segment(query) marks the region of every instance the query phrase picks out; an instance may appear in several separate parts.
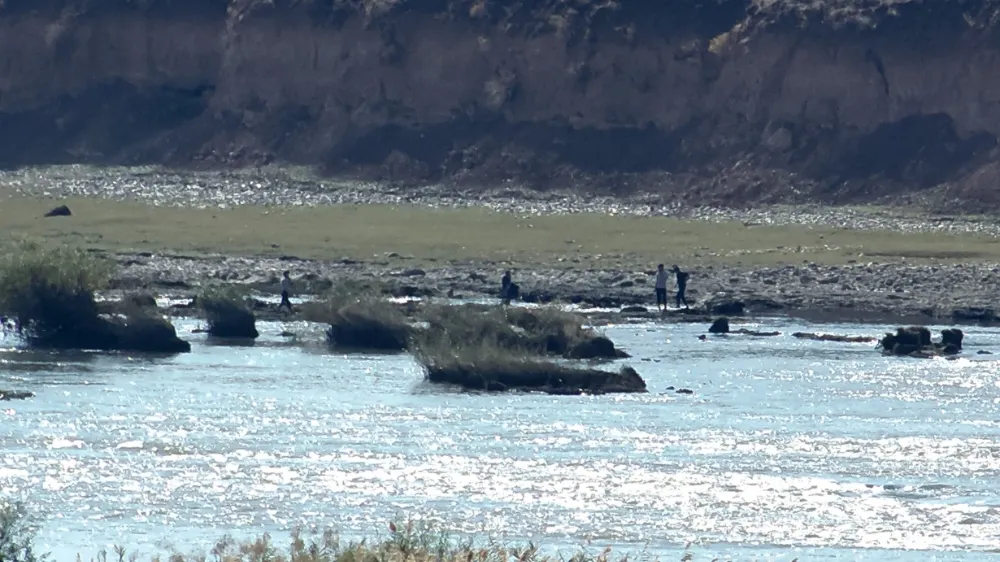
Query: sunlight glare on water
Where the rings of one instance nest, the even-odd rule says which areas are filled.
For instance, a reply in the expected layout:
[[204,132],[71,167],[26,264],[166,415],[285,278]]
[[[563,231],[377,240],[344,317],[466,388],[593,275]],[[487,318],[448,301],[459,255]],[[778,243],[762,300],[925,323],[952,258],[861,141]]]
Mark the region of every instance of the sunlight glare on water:
[[[783,325],[777,338],[729,337],[698,341],[703,325],[632,325],[607,328],[607,334],[635,357],[628,360],[648,381],[649,394],[590,397],[466,394],[427,385],[417,364],[406,355],[342,355],[283,342],[280,324],[263,324],[261,341],[250,347],[216,346],[190,331],[197,324],[181,320],[179,328],[194,344],[192,353],[166,358],[13,350],[0,353],[0,387],[32,390],[34,400],[4,403],[0,415],[0,486],[5,497],[22,500],[46,519],[40,541],[62,561],[119,542],[144,551],[205,549],[227,532],[246,538],[268,530],[277,536],[299,525],[314,529],[333,525],[345,536],[372,536],[394,518],[432,519],[453,533],[531,540],[567,553],[584,543],[677,558],[688,542],[697,554],[773,560],[989,560],[1000,547],[1000,363],[974,350],[1000,351],[1000,332],[975,328],[967,331],[967,358],[955,361],[883,358],[868,344],[808,342],[786,335],[809,326]],[[822,331],[877,334],[881,326],[823,326]],[[674,395],[668,386],[692,388],[694,396]]]

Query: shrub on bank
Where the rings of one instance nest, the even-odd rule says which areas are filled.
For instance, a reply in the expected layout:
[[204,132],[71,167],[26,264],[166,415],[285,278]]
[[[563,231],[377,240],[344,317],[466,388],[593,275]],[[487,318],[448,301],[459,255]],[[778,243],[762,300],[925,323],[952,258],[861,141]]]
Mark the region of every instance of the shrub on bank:
[[412,329],[405,315],[397,305],[384,299],[376,288],[351,284],[344,284],[334,287],[321,301],[304,304],[304,315],[307,320],[328,324],[327,338],[330,345],[337,348],[362,349],[385,351],[405,351],[408,347]]
[[102,309],[95,299],[95,292],[105,288],[113,271],[113,263],[81,250],[65,247],[48,248],[32,243],[18,243],[5,248],[0,253],[0,314],[11,317],[17,331],[30,346],[44,348],[112,350],[167,352],[190,351],[190,345],[177,338],[174,327],[161,316],[155,308],[141,307],[127,301],[120,305]]
[[198,297],[197,301],[205,312],[209,335],[224,338],[257,338],[259,333],[255,325],[256,317],[247,304],[246,296],[238,289],[233,287],[211,289],[204,292]]

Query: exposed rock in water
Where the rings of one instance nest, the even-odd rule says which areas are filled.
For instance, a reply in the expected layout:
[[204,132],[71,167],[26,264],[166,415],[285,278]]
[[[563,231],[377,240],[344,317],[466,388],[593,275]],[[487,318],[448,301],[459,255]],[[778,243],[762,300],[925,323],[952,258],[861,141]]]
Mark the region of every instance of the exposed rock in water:
[[483,364],[452,362],[444,364],[425,364],[427,380],[433,383],[452,384],[471,390],[494,392],[519,390],[524,391],[538,391],[550,394],[565,395],[621,393],[646,393],[646,383],[635,370],[627,366],[622,368],[618,373],[588,368],[581,368],[540,360],[525,359]]
[[411,330],[407,324],[400,319],[393,318],[389,319],[382,316],[370,314],[357,307],[345,307],[339,311],[335,318],[330,319],[327,333],[328,343],[335,348],[366,349],[381,351],[403,351],[407,349]]
[[45,349],[80,349],[110,351],[124,351],[158,353],[178,353],[190,351],[190,344],[178,337],[172,324],[155,310],[137,308],[126,304],[122,306],[99,307],[89,295],[50,295],[46,304],[38,308],[31,321],[23,324],[27,328],[23,334],[28,344],[33,347]]
[[879,345],[883,350],[883,354],[888,355],[919,357],[949,356],[960,353],[962,349],[963,331],[956,329],[947,329],[942,331],[942,337],[940,342],[931,342],[931,332],[926,327],[898,327],[896,333],[888,333],[880,340]]
[[631,356],[623,351],[616,348],[612,340],[604,336],[594,336],[576,344],[567,351],[566,356],[572,359],[622,358],[627,358]]
[[674,386],[670,386],[665,390],[673,391],[677,394],[691,395],[695,392],[691,389],[683,388],[675,388]]
[[724,334],[729,333],[730,329],[729,320],[725,317],[720,317],[713,322],[708,331],[713,334]]
[[855,336],[820,333],[812,333],[796,332],[791,335],[796,338],[818,341],[840,342],[847,343],[875,343],[879,338],[866,336]]
[[34,395],[32,392],[24,391],[4,390],[0,390],[0,401],[18,400],[22,400],[34,397]]
[[870,201],[944,183],[933,197],[977,210],[1000,208],[1000,164],[988,157],[1000,132],[1000,108],[990,104],[1000,71],[995,0],[954,2],[878,1],[730,0],[607,3],[479,0],[364,2],[329,1],[195,0],[128,2],[7,0],[0,5],[0,53],[19,64],[0,65],[0,166],[61,162],[168,162],[203,165],[262,164],[283,160],[320,166],[330,173],[360,172],[398,182],[517,180],[548,187],[598,185],[623,190],[655,182],[667,200],[732,204],[811,199],[831,202]]
[[781,333],[777,331],[762,331],[752,330],[741,328],[742,329],[732,330],[728,334],[734,334],[750,336],[757,337],[770,337],[779,336]]
[[780,335],[780,332],[774,331],[760,331],[743,328],[732,330],[727,317],[720,317],[713,322],[708,331],[712,334],[722,335],[726,334],[743,335],[757,337],[771,337]]
[[173,325],[166,319],[158,314],[141,314],[131,313],[108,321],[109,330],[113,337],[103,340],[104,346],[93,346],[94,349],[100,349],[155,353],[179,353],[190,352],[191,348],[190,343],[179,338]]
[[254,312],[250,310],[246,304],[240,300],[235,299],[204,297],[198,300],[206,314],[209,327],[208,332],[212,337],[226,338],[253,339],[258,337],[259,333],[255,326],[256,318]]
[[962,344],[964,337],[964,333],[958,329],[946,329],[941,332],[941,344],[946,347],[951,346],[958,350],[962,350]]

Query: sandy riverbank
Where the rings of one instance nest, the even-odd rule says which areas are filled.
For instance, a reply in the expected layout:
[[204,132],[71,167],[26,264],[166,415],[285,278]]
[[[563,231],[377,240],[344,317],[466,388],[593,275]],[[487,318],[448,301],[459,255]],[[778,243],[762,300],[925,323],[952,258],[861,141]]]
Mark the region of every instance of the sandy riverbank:
[[[663,206],[653,194],[623,199],[517,190],[477,192],[475,196],[432,188],[404,192],[380,185],[321,181],[297,171],[272,169],[224,173],[180,173],[149,169],[99,169],[71,167],[16,171],[0,175],[0,214],[7,236],[25,235],[60,243],[78,244],[113,256],[121,265],[116,285],[184,293],[208,283],[246,283],[266,292],[276,290],[279,271],[291,269],[301,292],[317,292],[339,279],[374,279],[385,283],[395,294],[481,297],[495,294],[503,269],[512,268],[527,300],[583,303],[604,307],[653,304],[652,275],[656,262],[678,263],[693,273],[688,294],[697,303],[733,299],[747,303],[749,314],[796,314],[813,319],[934,322],[995,321],[993,306],[1000,251],[996,238],[1000,227],[988,217],[931,216],[897,208],[771,207],[743,210]],[[43,212],[61,201],[76,209],[71,217],[41,219]]]

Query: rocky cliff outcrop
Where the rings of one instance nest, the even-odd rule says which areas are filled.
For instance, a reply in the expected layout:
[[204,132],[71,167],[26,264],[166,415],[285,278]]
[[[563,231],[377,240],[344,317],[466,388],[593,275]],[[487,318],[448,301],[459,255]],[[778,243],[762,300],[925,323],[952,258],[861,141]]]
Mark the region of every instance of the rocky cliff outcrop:
[[1000,207],[997,137],[1000,132],[1000,38],[996,30],[1000,1],[838,0],[665,0],[658,2],[561,0],[0,0],[0,166],[66,162],[226,165],[278,160],[316,165],[331,173],[363,173],[391,180],[496,183],[512,178],[542,187],[580,185],[624,191],[642,187],[661,191],[668,197],[715,203],[794,201],[906,201],[924,193],[937,203]]

